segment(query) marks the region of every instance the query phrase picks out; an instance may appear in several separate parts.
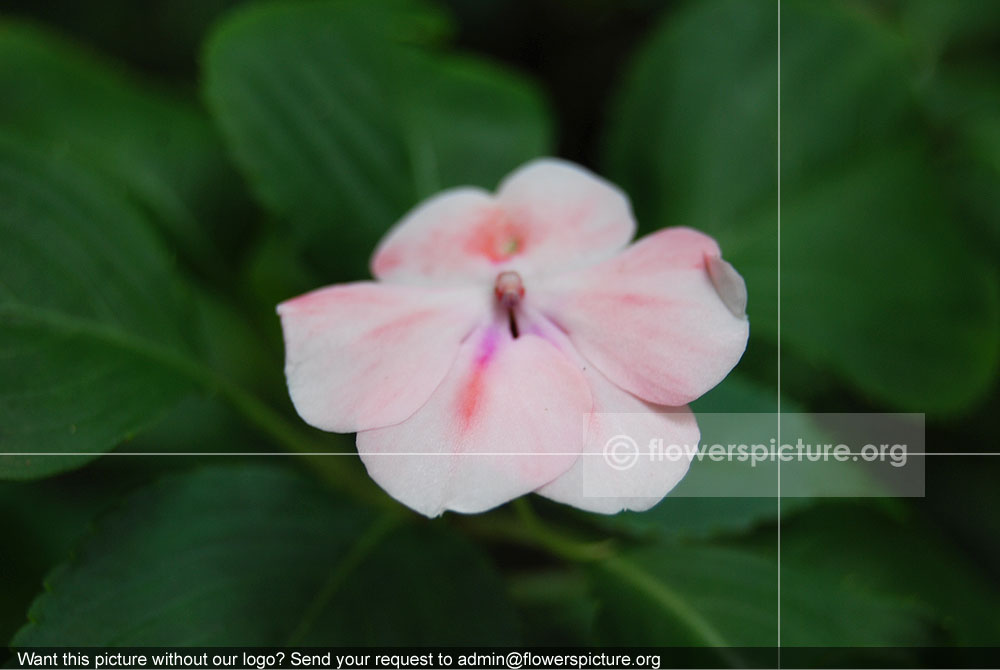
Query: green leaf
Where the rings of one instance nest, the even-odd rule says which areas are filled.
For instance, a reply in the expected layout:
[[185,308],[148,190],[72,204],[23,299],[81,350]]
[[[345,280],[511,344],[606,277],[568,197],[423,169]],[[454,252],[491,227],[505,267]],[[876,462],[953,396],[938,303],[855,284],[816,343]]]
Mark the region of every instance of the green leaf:
[[[184,324],[190,315],[190,304],[169,260],[143,216],[119,195],[71,164],[41,156],[15,142],[0,138],[0,244],[6,259],[0,267],[0,363],[5,386],[0,401],[0,478],[37,478],[76,467],[111,448],[157,418],[191,389],[191,383],[171,368],[178,353],[190,349]],[[38,452],[75,454],[64,456],[32,456]]]
[[984,60],[961,65],[940,64],[934,68],[933,76],[921,90],[921,102],[935,129],[945,140],[941,142],[944,157],[938,164],[938,178],[948,185],[959,204],[962,217],[977,228],[978,237],[992,246],[990,250],[994,259],[1000,251],[1000,201],[994,196],[1000,189],[1000,111],[1000,70],[993,62]]
[[209,468],[169,478],[142,490],[101,520],[70,562],[54,571],[29,615],[31,622],[14,638],[13,646],[68,644],[95,646],[146,645],[319,645],[352,644],[391,645],[420,644],[432,640],[446,644],[503,644],[517,641],[513,609],[505,599],[502,582],[475,547],[441,530],[440,523],[404,524],[398,516],[385,516],[335,499],[295,472],[275,467],[241,465]]
[[[781,340],[785,349],[832,370],[871,399],[908,410],[947,412],[965,408],[982,396],[996,373],[1000,339],[1000,298],[995,268],[969,247],[953,217],[947,189],[929,166],[933,159],[911,90],[914,73],[903,42],[873,18],[829,2],[782,2],[781,135]],[[752,336],[775,341],[778,329],[777,220],[777,3],[712,0],[671,15],[640,53],[621,96],[606,147],[610,173],[632,196],[645,231],[665,225],[690,225],[716,235],[727,257],[747,279]]]
[[786,519],[782,525],[782,566],[807,566],[831,584],[860,589],[916,604],[931,611],[955,643],[966,646],[996,646],[1000,640],[1000,620],[995,609],[1000,595],[995,583],[973,560],[963,554],[938,530],[923,523],[916,517],[895,518],[868,506],[827,504]]
[[122,459],[102,459],[85,469],[55,477],[31,481],[0,481],[0,536],[6,540],[0,544],[0,572],[3,576],[4,596],[0,610],[0,640],[6,642],[24,625],[26,611],[36,596],[47,572],[64,560],[73,548],[90,532],[92,523],[99,513],[120,502],[121,498],[152,479],[162,477],[166,469],[192,466],[193,459],[126,458]]
[[232,151],[262,203],[289,224],[289,230],[326,279],[364,276],[366,259],[387,229],[421,198],[448,186],[471,184],[492,188],[504,174],[528,159],[548,151],[550,131],[543,104],[536,89],[524,79],[485,62],[441,54],[401,43],[380,26],[391,21],[400,3],[272,3],[240,11],[222,24],[210,39],[205,53],[205,93]]
[[883,146],[878,153],[855,161],[849,168],[789,194],[784,201],[782,280],[783,321],[782,336],[806,355],[832,366],[869,395],[914,410],[954,411],[969,405],[990,388],[996,373],[1000,335],[1000,276],[955,234],[960,229],[940,195],[942,187],[928,167],[930,153],[921,146]]
[[930,58],[938,58],[947,50],[966,52],[977,46],[982,46],[986,51],[994,43],[997,29],[1000,25],[1000,4],[993,0],[952,0],[948,2],[939,2],[935,0],[908,0],[900,5],[900,22],[902,28],[919,48]]
[[[766,195],[775,195],[777,126],[776,121],[777,81],[776,62],[777,10],[775,2],[716,1],[693,4],[690,9],[667,14],[665,23],[653,32],[651,41],[639,51],[616,102],[605,145],[609,175],[630,194],[642,232],[647,232],[668,225],[686,223],[716,234],[721,227],[734,225],[734,218]],[[751,308],[759,304],[754,292],[750,293]],[[768,164],[775,166],[774,170],[763,169]]]
[[420,103],[407,108],[402,122],[409,147],[409,161],[413,171],[417,198],[426,198],[447,187],[475,185],[492,190],[505,175],[523,162],[551,150],[551,133],[540,93],[527,81],[486,61],[463,55],[450,55],[414,62],[424,71],[408,82],[399,82],[407,86],[406,98]]
[[222,145],[206,117],[196,106],[137,81],[118,67],[60,38],[24,24],[8,21],[0,22],[0,110],[0,128],[59,153],[68,153],[92,166],[115,183],[122,184],[185,257],[210,270],[218,265],[220,250],[234,248],[245,236],[245,219],[237,177],[228,165]]
[[[661,544],[596,564],[592,576],[593,586],[602,603],[597,628],[603,644],[634,646],[775,646],[778,632],[778,565],[774,554],[726,548]],[[791,646],[889,646],[919,643],[927,627],[926,613],[919,608],[839,584],[831,584],[820,574],[787,566],[783,560],[781,568],[781,644]]]
[[24,613],[37,593],[38,586],[49,569],[63,559],[84,533],[97,511],[122,493],[116,481],[107,477],[85,481],[73,480],[64,477],[33,482],[0,482],[0,536],[5,539],[0,545],[0,572],[3,576],[4,599],[0,612],[0,640],[7,641],[24,624]]

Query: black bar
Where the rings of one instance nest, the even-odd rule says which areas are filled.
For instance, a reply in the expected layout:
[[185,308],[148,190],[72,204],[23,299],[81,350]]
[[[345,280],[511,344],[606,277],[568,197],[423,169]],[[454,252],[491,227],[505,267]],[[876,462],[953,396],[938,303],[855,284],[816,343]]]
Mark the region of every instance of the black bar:
[[1000,668],[1000,647],[906,647],[892,648],[864,647],[783,647],[721,648],[688,647],[666,648],[588,648],[414,647],[335,647],[315,648],[267,647],[136,647],[106,648],[84,647],[12,648],[4,668],[54,668],[72,670],[102,670],[128,668],[162,668],[166,670],[188,670],[208,668],[252,668],[256,670],[285,670],[307,668],[319,670],[398,670],[450,668],[473,670],[546,670],[553,668],[616,670],[627,668],[775,668],[780,667],[803,668]]

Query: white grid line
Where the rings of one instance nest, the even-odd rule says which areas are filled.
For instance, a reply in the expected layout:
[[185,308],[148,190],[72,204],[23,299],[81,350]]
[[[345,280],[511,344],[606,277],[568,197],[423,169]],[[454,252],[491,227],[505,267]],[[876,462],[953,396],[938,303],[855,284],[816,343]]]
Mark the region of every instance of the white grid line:
[[[781,0],[777,0],[777,154],[776,158],[777,178],[777,443],[781,445],[781,101]],[[781,461],[778,459],[777,478],[777,642],[777,667],[781,669]]]
[[[317,456],[344,456],[359,457],[359,452],[346,452],[128,452],[112,451],[110,452],[18,452],[0,453],[0,457],[24,457],[45,456],[49,457],[72,456],[90,456],[101,457],[126,456],[177,456],[181,457],[202,456],[265,456],[288,457]],[[365,456],[529,456],[576,456],[605,457],[604,453],[570,451],[568,452],[466,452],[460,453],[438,452],[390,452],[366,453]],[[908,458],[925,456],[944,457],[958,456],[971,457],[1000,457],[1000,452],[913,452],[905,454]],[[863,452],[841,452],[844,457],[857,457],[871,463],[890,462],[882,457],[869,460]],[[783,460],[789,461],[818,463],[822,461],[806,456],[802,458],[774,458],[775,462],[779,463]],[[706,455],[700,461],[719,462],[742,462],[738,458],[718,460]],[[821,462],[845,462],[831,456]],[[657,457],[655,462],[661,462],[672,459]],[[758,464],[767,461],[757,460]]]

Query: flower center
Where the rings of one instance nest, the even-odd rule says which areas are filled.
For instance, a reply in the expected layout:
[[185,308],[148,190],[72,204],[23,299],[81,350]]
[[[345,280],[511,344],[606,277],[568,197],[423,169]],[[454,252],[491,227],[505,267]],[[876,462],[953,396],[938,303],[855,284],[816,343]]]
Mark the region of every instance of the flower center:
[[515,236],[511,236],[502,242],[500,246],[500,250],[502,257],[510,257],[519,251],[520,247],[520,242],[519,238]]
[[518,273],[513,271],[500,272],[496,278],[494,290],[497,299],[504,308],[510,309],[518,305],[523,297],[525,292],[522,279]]

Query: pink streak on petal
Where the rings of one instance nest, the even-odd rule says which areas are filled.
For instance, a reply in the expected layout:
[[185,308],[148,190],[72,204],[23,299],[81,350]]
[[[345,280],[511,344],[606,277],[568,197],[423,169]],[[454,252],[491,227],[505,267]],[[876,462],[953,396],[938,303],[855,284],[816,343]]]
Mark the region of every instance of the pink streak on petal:
[[582,420],[593,404],[589,389],[577,366],[549,342],[529,334],[513,339],[496,327],[493,335],[481,331],[468,338],[448,375],[424,405],[408,419],[396,425],[358,433],[358,451],[371,477],[396,499],[427,516],[435,516],[448,509],[465,513],[482,512],[541,486],[562,474],[575,462],[582,447]]
[[400,252],[395,249],[387,249],[373,258],[372,265],[372,271],[375,276],[381,276],[389,274],[404,261]]
[[495,328],[490,328],[485,331],[484,336],[480,344],[478,352],[466,381],[461,388],[458,399],[458,414],[461,418],[462,432],[469,430],[481,405],[483,391],[486,380],[487,369],[493,357],[496,350],[498,334]]

